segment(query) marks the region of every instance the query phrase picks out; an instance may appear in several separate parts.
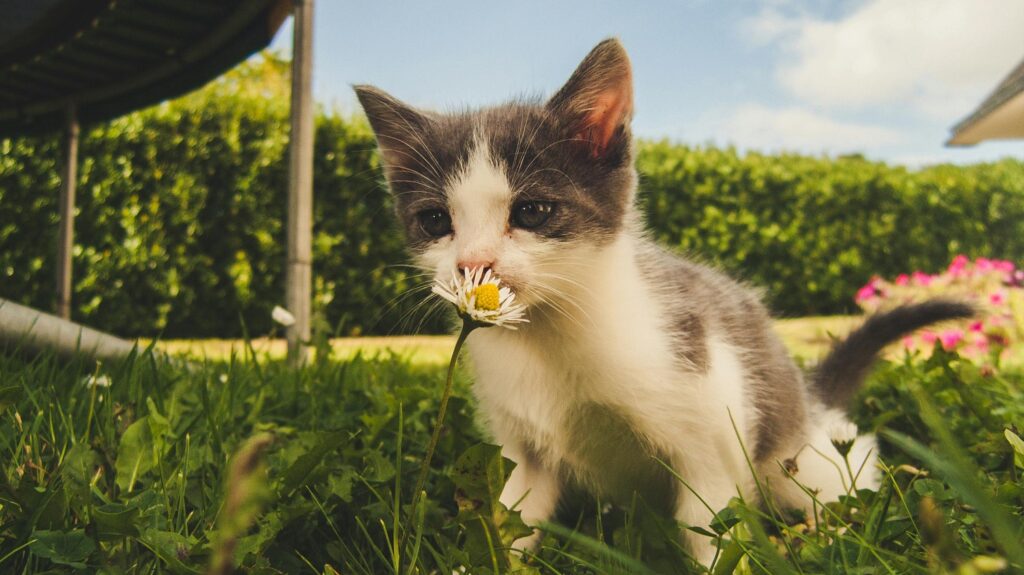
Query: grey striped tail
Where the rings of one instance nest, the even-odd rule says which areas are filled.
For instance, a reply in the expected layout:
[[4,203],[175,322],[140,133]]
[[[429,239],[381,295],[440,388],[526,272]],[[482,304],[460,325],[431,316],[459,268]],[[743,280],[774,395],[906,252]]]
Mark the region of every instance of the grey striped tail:
[[859,389],[880,352],[885,346],[918,329],[940,321],[973,317],[977,310],[967,303],[948,300],[931,300],[923,303],[903,306],[869,317],[864,324],[835,345],[813,374],[812,381],[820,400],[828,407],[845,408]]

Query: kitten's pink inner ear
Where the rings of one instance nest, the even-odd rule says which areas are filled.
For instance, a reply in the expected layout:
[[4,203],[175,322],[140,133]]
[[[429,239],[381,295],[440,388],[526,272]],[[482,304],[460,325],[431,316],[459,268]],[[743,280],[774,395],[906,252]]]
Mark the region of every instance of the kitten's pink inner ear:
[[580,135],[591,144],[591,152],[594,157],[600,156],[607,148],[617,129],[627,122],[632,109],[632,97],[628,75],[616,89],[601,92],[597,95],[591,108],[586,114],[584,122],[585,132]]

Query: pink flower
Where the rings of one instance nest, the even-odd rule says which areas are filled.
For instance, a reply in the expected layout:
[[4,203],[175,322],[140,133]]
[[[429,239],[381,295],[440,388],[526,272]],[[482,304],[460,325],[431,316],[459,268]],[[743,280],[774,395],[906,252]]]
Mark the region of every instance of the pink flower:
[[954,350],[963,339],[964,335],[963,331],[959,329],[950,329],[941,333],[939,337],[941,341],[943,348],[947,350]]
[[866,285],[858,290],[857,295],[856,293],[855,301],[860,302],[868,301],[876,297],[876,291],[874,287],[870,285]]
[[1007,299],[1005,292],[1001,291],[997,291],[989,295],[989,300],[991,304],[996,305],[1001,305],[1005,303]]
[[1007,272],[1007,277],[1006,282],[1012,286],[1017,287],[1024,285],[1024,270],[1016,270],[1011,272]]
[[979,320],[978,321],[972,322],[969,327],[969,331],[976,333],[982,333],[984,330],[984,326],[983,321]]
[[939,338],[935,333],[926,330],[921,332],[920,338],[925,344],[932,345]]
[[980,272],[987,272],[996,269],[996,261],[985,258],[977,258],[975,261],[975,269]]
[[910,349],[914,347],[915,342],[913,336],[906,336],[902,338],[902,343],[905,348]]
[[906,274],[899,274],[895,280],[895,284],[899,286],[904,286],[908,285],[910,281],[910,277]]
[[951,275],[956,276],[962,275],[964,272],[966,267],[970,260],[965,254],[959,254],[954,258],[949,267],[948,271]]
[[983,334],[977,334],[974,338],[971,345],[976,350],[981,353],[986,353],[989,348],[989,342],[987,337]]
[[912,279],[914,283],[921,286],[926,287],[930,285],[934,279],[934,276],[929,275],[919,271],[914,271],[912,275]]

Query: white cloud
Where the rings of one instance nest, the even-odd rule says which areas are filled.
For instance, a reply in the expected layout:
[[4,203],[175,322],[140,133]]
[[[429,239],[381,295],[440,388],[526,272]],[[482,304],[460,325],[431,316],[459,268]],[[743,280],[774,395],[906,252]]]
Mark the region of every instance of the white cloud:
[[767,8],[745,26],[754,41],[779,43],[787,52],[776,71],[778,80],[796,99],[818,106],[837,109],[864,109],[875,106],[904,106],[909,113],[952,121],[967,114],[1024,56],[1024,0],[868,0],[839,19],[829,20]]
[[899,131],[884,127],[840,121],[801,107],[772,108],[758,104],[745,104],[736,109],[720,128],[728,140],[739,147],[770,151],[788,150],[815,154],[820,152],[841,153],[858,152],[901,143],[906,139]]
[[758,44],[766,44],[781,40],[789,39],[799,34],[803,26],[810,22],[805,16],[788,14],[774,7],[765,8],[757,17],[742,22],[742,27],[747,38]]

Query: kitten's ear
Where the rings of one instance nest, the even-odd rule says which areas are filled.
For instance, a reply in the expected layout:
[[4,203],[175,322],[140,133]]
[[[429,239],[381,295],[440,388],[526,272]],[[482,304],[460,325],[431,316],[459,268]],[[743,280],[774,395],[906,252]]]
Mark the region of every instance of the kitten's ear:
[[385,166],[387,168],[405,163],[414,155],[413,142],[422,142],[421,133],[430,121],[428,116],[375,87],[367,85],[357,85],[353,87],[376,136]]
[[561,117],[568,119],[574,136],[586,142],[593,157],[600,157],[618,144],[628,144],[630,122],[633,110],[632,77],[630,61],[622,44],[614,37],[601,42],[588,54],[567,82],[548,102],[547,107]]

